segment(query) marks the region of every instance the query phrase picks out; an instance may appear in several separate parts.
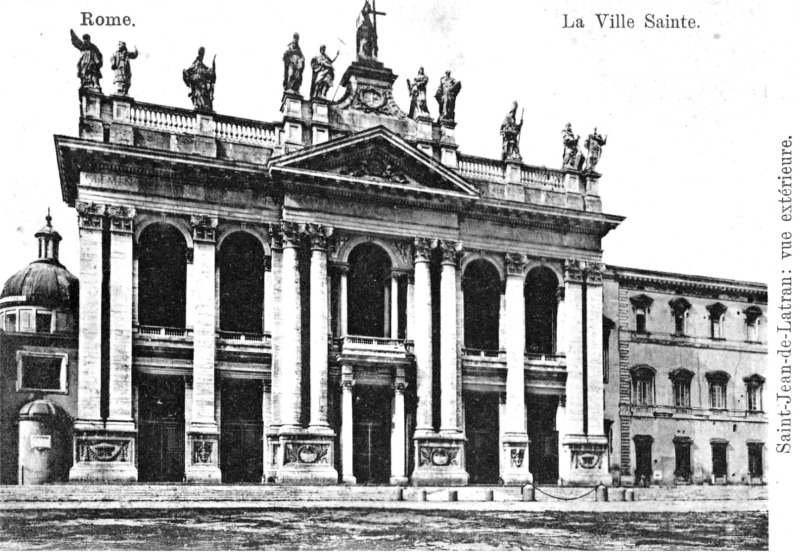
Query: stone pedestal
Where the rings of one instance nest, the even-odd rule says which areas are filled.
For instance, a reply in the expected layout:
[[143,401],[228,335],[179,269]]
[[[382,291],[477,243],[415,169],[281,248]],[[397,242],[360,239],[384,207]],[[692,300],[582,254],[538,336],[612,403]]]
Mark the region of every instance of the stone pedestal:
[[565,485],[588,485],[592,486],[600,484],[608,486],[612,484],[612,477],[607,466],[605,466],[606,452],[608,446],[606,437],[602,435],[565,435],[562,440],[562,448],[561,455],[565,455],[569,462],[567,473],[560,476]]
[[192,422],[189,429],[187,445],[187,453],[189,461],[186,468],[186,481],[201,483],[221,483],[221,471],[219,467],[219,436],[216,424],[204,424]]
[[84,91],[80,91],[81,109],[80,132],[80,138],[100,142],[104,141],[104,130],[101,118],[101,106],[102,94]]
[[95,421],[83,421],[79,420],[75,422],[74,437],[75,460],[69,474],[70,481],[98,482],[137,482],[138,472],[134,463],[136,456],[136,433],[129,424],[118,428],[113,425],[104,425]]
[[436,433],[422,433],[417,431],[414,438],[415,450],[415,466],[411,481],[414,486],[464,486],[468,484],[469,476],[465,467],[465,437],[461,434],[455,434],[446,436]]
[[114,95],[112,98],[112,121],[110,129],[109,142],[130,145],[134,145],[134,138],[133,127],[130,120],[130,113],[133,99],[127,96],[122,96]]
[[334,436],[332,430],[325,433],[317,432],[313,433],[305,430],[294,434],[281,434],[278,439],[279,453],[277,476],[277,482],[281,484],[298,485],[321,485],[336,484],[338,480],[338,474],[334,467]]
[[217,158],[217,147],[215,135],[216,125],[214,118],[214,112],[208,111],[196,111],[196,132],[194,140],[194,153],[206,157]]
[[281,112],[283,115],[283,130],[284,134],[283,147],[283,153],[285,154],[303,147],[304,143],[303,137],[302,110],[303,99],[300,94],[285,91],[283,95],[281,106]]

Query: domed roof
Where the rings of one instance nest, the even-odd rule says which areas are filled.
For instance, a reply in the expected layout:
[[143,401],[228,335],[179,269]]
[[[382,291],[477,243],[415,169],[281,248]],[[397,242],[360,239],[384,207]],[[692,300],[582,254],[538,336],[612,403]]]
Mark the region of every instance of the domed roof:
[[53,417],[58,415],[58,410],[52,402],[42,399],[37,399],[24,405],[21,409],[19,415],[20,418],[28,418]]
[[39,258],[7,280],[0,294],[0,302],[3,306],[20,305],[30,305],[54,309],[77,310],[79,286],[78,279],[58,262],[58,243],[62,238],[50,225],[51,218],[48,212],[46,226],[36,233],[39,243]]

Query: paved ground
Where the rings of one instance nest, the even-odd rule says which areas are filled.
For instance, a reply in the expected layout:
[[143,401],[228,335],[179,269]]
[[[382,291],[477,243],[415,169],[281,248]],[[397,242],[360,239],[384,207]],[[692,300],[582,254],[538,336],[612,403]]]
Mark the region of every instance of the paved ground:
[[[0,511],[0,540],[3,549],[147,549],[344,550],[453,550],[643,549],[648,550],[767,550],[768,524],[766,509],[728,512],[719,508],[730,502],[681,502],[685,506],[666,513],[642,510],[649,503],[650,509],[659,509],[663,503],[642,501],[639,512],[586,511],[474,511],[466,509],[468,505],[408,503],[404,509],[390,509],[376,503],[364,508],[337,506],[258,509],[163,509]],[[707,510],[691,511],[688,503],[704,503]],[[588,503],[582,506],[588,508],[604,505],[625,505]]]

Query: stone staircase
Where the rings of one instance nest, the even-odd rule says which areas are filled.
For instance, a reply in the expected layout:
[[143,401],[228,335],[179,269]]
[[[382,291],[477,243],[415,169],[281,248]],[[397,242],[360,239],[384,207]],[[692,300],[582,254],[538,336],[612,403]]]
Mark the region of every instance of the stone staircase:
[[[0,504],[12,508],[14,503],[92,503],[101,509],[103,503],[185,503],[189,504],[216,503],[253,503],[276,502],[313,504],[317,502],[380,502],[411,501],[447,502],[454,500],[451,492],[456,492],[458,502],[511,502],[523,500],[520,487],[500,487],[474,486],[451,488],[428,488],[380,486],[289,486],[271,484],[229,485],[155,484],[86,484],[74,483],[33,486],[0,486]],[[636,501],[669,501],[736,500],[740,501],[767,500],[767,486],[738,486],[692,486],[633,488]],[[594,487],[562,487],[548,486],[536,489],[535,498],[537,502],[561,502],[567,498],[576,502],[596,502]],[[611,502],[620,494],[611,487],[609,495]]]

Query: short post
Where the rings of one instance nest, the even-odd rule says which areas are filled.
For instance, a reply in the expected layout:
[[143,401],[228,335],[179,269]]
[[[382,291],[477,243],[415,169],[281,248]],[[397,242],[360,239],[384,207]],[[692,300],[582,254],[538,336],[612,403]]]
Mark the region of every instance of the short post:
[[630,488],[626,488],[624,491],[624,501],[633,502],[635,499],[635,492],[634,490]]
[[522,500],[525,502],[532,502],[536,501],[535,496],[534,486],[530,484],[525,484],[522,489]]
[[599,485],[596,490],[596,502],[608,502],[608,488],[603,485]]
[[419,491],[419,501],[425,502],[426,500],[427,502],[427,491],[423,489]]
[[396,487],[394,496],[395,494],[394,500],[397,501],[402,501],[403,499],[403,488],[401,487]]
[[458,500],[458,491],[456,490],[448,490],[448,501],[451,502],[457,502]]
[[494,501],[494,494],[493,490],[490,489],[485,491],[484,496],[484,501],[490,502]]

